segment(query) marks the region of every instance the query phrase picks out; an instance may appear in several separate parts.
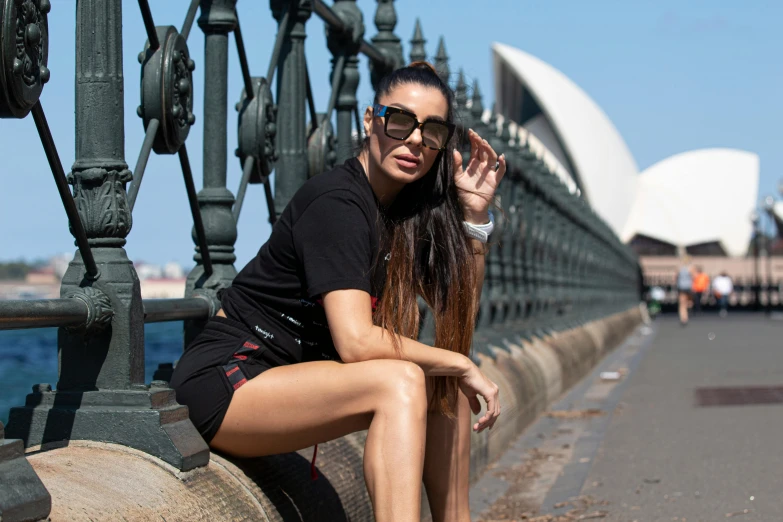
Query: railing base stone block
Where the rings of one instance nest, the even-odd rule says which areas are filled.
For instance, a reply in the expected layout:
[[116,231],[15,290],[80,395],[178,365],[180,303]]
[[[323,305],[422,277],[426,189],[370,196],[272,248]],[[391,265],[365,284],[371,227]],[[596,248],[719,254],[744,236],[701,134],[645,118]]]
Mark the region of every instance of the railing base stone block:
[[134,448],[159,458],[181,471],[185,471],[206,465],[209,461],[209,448],[188,417],[187,408],[176,403],[173,399],[173,391],[167,388],[146,390],[100,391],[78,392],[39,392],[28,395],[25,406],[10,409],[8,435],[23,440],[26,448],[38,446],[44,448],[71,440],[88,440],[119,444]]
[[19,522],[36,521],[44,519],[48,516],[51,510],[51,496],[24,455],[24,448],[22,440],[4,440],[2,436],[2,428],[0,423],[0,519],[4,522]]

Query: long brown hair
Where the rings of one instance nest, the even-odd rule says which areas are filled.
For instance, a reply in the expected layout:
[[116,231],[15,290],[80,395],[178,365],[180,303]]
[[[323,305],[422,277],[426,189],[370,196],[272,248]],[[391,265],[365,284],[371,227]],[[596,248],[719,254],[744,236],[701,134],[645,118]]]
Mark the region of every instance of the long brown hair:
[[[464,218],[453,176],[454,168],[453,151],[459,137],[453,137],[425,176],[403,188],[388,211],[383,216],[384,240],[391,253],[383,293],[374,316],[374,323],[395,334],[391,336],[396,352],[402,357],[401,336],[416,339],[419,333],[421,319],[416,296],[421,296],[428,306],[434,321],[435,333],[434,346],[468,355],[471,349],[476,313],[476,279],[474,253],[461,225]],[[395,71],[381,80],[376,91],[374,103],[400,85],[415,84],[438,89],[448,102],[447,121],[454,123],[454,94],[428,63],[417,62]],[[430,381],[434,387],[433,399],[443,414],[453,418],[459,389],[456,377],[433,377]]]

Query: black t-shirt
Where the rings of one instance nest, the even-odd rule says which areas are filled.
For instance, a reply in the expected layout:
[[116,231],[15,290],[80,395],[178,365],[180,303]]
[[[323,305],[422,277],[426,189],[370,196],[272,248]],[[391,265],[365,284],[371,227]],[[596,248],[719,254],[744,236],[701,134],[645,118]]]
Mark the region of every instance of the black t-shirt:
[[386,274],[387,254],[380,255],[382,226],[380,206],[360,163],[355,157],[343,164],[306,182],[296,193],[275,224],[268,240],[253,259],[238,274],[230,287],[220,292],[222,307],[229,318],[240,321],[276,355],[286,363],[319,360],[339,360],[329,330],[320,295],[327,292],[342,289],[360,289],[369,293],[374,307],[382,292]]

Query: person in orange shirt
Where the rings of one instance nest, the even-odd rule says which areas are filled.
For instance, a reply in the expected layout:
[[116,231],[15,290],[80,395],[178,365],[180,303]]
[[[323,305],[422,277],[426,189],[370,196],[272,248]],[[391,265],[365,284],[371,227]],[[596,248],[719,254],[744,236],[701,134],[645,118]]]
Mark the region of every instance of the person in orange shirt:
[[694,313],[699,313],[701,306],[701,302],[703,294],[708,291],[710,283],[710,279],[708,275],[703,272],[700,266],[695,266],[695,274],[693,278],[692,289],[693,303]]

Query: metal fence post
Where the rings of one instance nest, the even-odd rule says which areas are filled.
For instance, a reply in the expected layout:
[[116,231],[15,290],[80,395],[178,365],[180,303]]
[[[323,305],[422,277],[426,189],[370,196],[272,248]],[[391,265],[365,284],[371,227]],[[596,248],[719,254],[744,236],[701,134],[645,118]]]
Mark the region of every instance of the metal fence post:
[[[43,0],[36,4],[5,3],[1,29],[0,48],[2,55],[13,59],[0,61],[0,72],[5,80],[0,85],[0,118],[23,119],[33,110],[43,114],[39,99],[45,83],[50,79],[50,72],[47,67],[49,39],[48,28],[48,14],[52,6],[48,0]],[[0,421],[0,486],[0,501],[0,520],[34,520],[45,519],[51,511],[51,497],[25,456],[23,440],[6,439],[4,425]],[[67,185],[61,177],[58,186],[67,194]],[[18,38],[20,34],[24,35],[24,43],[18,48]],[[23,8],[28,11],[24,14],[19,11]]]
[[[490,325],[492,316],[492,299],[496,282],[489,262],[487,261],[485,271],[485,278],[480,298],[479,309],[480,310],[477,324],[477,328],[485,328]],[[477,79],[473,85],[472,102],[470,109],[471,119],[471,128],[483,138],[488,137],[488,127],[482,120],[484,109],[481,93]],[[465,159],[469,159],[469,154],[464,154]]]
[[[503,263],[506,246],[504,240],[506,231],[509,227],[506,216],[499,212],[495,219],[496,225],[496,230],[493,234],[490,243],[486,261],[486,279],[491,282],[489,287],[493,326],[498,326],[504,322],[507,315],[507,287],[509,283],[504,276]],[[505,152],[507,145],[502,142],[498,130],[497,114],[493,109],[487,133],[485,137],[499,156]],[[510,179],[504,178],[496,191],[494,203],[498,203],[502,209],[506,204],[511,183]]]
[[513,282],[513,293],[511,297],[512,317],[511,325],[514,329],[516,338],[527,339],[526,325],[527,301],[527,290],[525,286],[524,261],[525,236],[527,235],[525,216],[525,191],[527,190],[519,140],[519,129],[511,136],[510,149],[511,168],[506,175],[511,177],[514,183],[514,188],[507,210],[510,214],[510,221],[511,247],[508,253],[509,266],[506,268],[508,276]]
[[[236,0],[201,0],[199,17],[197,22],[205,36],[204,77],[203,156],[203,186],[198,195],[207,247],[212,266],[212,274],[205,273],[204,254],[201,250],[195,229],[192,235],[196,245],[194,259],[197,264],[187,277],[185,297],[199,295],[211,302],[215,313],[219,307],[216,295],[217,291],[230,285],[236,275],[234,247],[237,237],[237,229],[232,210],[235,200],[233,195],[227,188],[227,123],[228,101],[228,59],[229,33],[235,29],[237,22],[235,7]],[[185,321],[184,347],[188,345],[204,326],[204,320]]]
[[527,338],[533,335],[533,322],[537,314],[538,290],[536,267],[536,253],[538,238],[538,208],[537,178],[532,161],[535,157],[526,141],[522,146],[518,156],[520,160],[520,171],[524,185],[524,189],[521,200],[524,228],[521,247],[522,255],[521,272],[523,279],[523,285],[525,296],[522,335]]
[[536,190],[534,200],[534,206],[535,234],[533,246],[533,262],[532,267],[535,292],[535,302],[533,319],[535,336],[542,337],[545,333],[542,328],[546,317],[546,308],[548,296],[548,289],[546,269],[547,241],[547,232],[546,227],[548,214],[547,214],[546,191],[545,181],[539,160],[535,158],[532,165],[532,172],[535,178],[535,184]]
[[502,232],[498,235],[501,246],[501,270],[504,283],[503,302],[504,306],[503,323],[508,328],[516,318],[517,309],[515,299],[516,294],[518,290],[514,276],[513,263],[513,258],[516,239],[516,228],[518,216],[515,211],[514,202],[515,193],[520,182],[511,172],[515,169],[516,158],[515,151],[510,143],[511,138],[508,119],[504,117],[498,142],[502,145],[502,151],[505,155],[507,163],[507,172],[500,184],[502,189],[500,202],[502,211],[503,225]]
[[87,302],[104,327],[87,331],[60,328],[58,333],[59,379],[56,392],[47,384],[35,385],[24,407],[10,409],[8,436],[23,439],[27,447],[65,440],[96,440],[126,445],[157,456],[182,471],[206,464],[209,458],[208,448],[187,417],[186,409],[176,403],[173,391],[164,386],[149,388],[144,384],[144,317],[138,277],[123,247],[132,224],[125,184],[132,179],[124,158],[124,91],[122,51],[122,0],[80,0],[76,7],[76,158],[69,180],[74,187],[74,199],[98,268],[98,275],[90,277],[78,252],[68,268],[61,285],[61,296],[78,295]]
[[426,52],[425,48],[426,40],[424,39],[419,19],[417,18],[415,23],[414,34],[410,42],[411,45],[409,57],[411,62],[422,61],[426,60]]
[[438,47],[434,60],[434,66],[441,80],[447,85],[449,84],[450,76],[450,71],[448,63],[449,58],[446,52],[444,36],[440,36]]
[[[275,167],[275,210],[279,216],[297,190],[308,180],[308,163],[306,121],[307,80],[304,42],[306,37],[306,23],[312,14],[313,6],[311,0],[269,0],[273,16],[279,21],[279,31],[286,31],[277,64],[278,72],[277,76],[276,99],[278,105],[277,122],[277,140],[278,160]],[[286,28],[282,23],[287,12],[290,18]]]
[[392,60],[394,64],[393,68],[386,67],[381,63],[371,60],[369,62],[371,73],[371,82],[374,89],[377,89],[377,85],[381,78],[392,72],[404,64],[403,50],[400,38],[394,34],[394,30],[398,21],[396,11],[394,7],[394,0],[377,0],[378,4],[374,20],[378,33],[371,40],[381,51],[385,55]]
[[[357,107],[356,93],[358,88],[360,77],[358,69],[358,55],[365,31],[362,13],[356,5],[356,0],[337,0],[332,8],[344,23],[344,30],[337,30],[331,26],[327,26],[327,44],[333,55],[332,62],[333,66],[331,77],[333,91],[331,95],[332,99],[336,99],[334,106],[336,110],[337,132],[337,164],[343,163],[353,156],[354,142],[352,134],[353,124],[353,114]],[[327,118],[331,116],[330,112],[331,104],[327,109]],[[362,129],[356,128],[357,135],[361,135]]]

